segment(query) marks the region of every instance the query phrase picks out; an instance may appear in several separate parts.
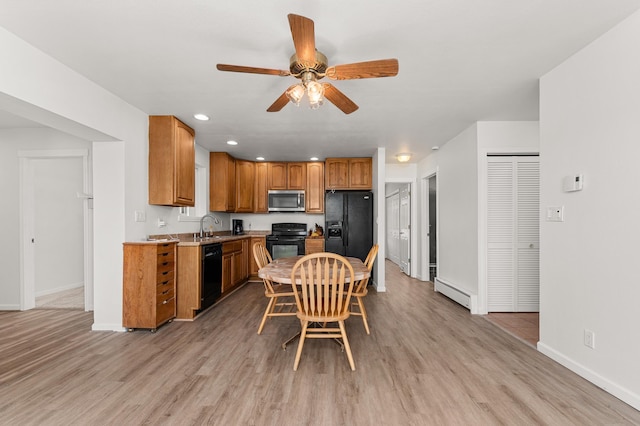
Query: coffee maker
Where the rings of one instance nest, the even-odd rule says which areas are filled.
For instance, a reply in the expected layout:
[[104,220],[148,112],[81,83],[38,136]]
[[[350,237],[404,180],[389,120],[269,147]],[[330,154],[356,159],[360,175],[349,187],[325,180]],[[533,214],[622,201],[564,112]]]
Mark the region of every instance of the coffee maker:
[[243,220],[237,219],[233,219],[232,222],[232,231],[233,235],[242,235],[244,234],[243,225]]

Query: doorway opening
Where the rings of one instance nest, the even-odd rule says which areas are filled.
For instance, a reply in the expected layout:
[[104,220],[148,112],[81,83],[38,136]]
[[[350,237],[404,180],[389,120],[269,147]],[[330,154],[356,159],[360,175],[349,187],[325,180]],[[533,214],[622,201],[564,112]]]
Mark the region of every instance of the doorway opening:
[[411,220],[412,214],[411,191],[411,183],[387,183],[385,187],[386,203],[386,257],[399,266],[402,272],[410,276],[412,275],[412,263],[411,259],[412,247],[412,237]]
[[92,229],[92,198],[90,194],[89,161],[89,150],[19,151],[20,171],[21,260],[21,310],[34,309],[37,296],[40,307],[82,309],[88,311],[93,309]]

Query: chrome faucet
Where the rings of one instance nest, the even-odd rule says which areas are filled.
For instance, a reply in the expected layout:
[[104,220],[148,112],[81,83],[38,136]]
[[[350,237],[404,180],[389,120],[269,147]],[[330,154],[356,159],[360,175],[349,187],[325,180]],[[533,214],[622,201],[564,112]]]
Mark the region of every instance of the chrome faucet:
[[200,220],[200,227],[199,234],[200,238],[203,238],[204,236],[203,223],[206,217],[207,218],[208,217],[212,219],[215,225],[219,223],[219,219],[211,214],[212,213],[208,213],[204,215],[203,215],[201,219]]

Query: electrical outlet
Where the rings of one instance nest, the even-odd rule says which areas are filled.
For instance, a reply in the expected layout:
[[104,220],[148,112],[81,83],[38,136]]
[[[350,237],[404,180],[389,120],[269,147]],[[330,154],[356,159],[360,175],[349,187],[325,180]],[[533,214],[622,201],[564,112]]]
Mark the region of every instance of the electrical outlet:
[[586,329],[584,331],[584,345],[592,349],[595,349],[595,335],[593,331]]

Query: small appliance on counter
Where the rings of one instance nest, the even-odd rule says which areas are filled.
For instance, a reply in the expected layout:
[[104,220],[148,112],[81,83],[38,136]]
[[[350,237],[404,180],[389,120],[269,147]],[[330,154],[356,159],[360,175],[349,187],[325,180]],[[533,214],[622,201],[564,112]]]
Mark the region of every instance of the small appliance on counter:
[[232,222],[232,234],[235,235],[243,235],[244,233],[243,224],[243,220],[239,219],[233,219]]

